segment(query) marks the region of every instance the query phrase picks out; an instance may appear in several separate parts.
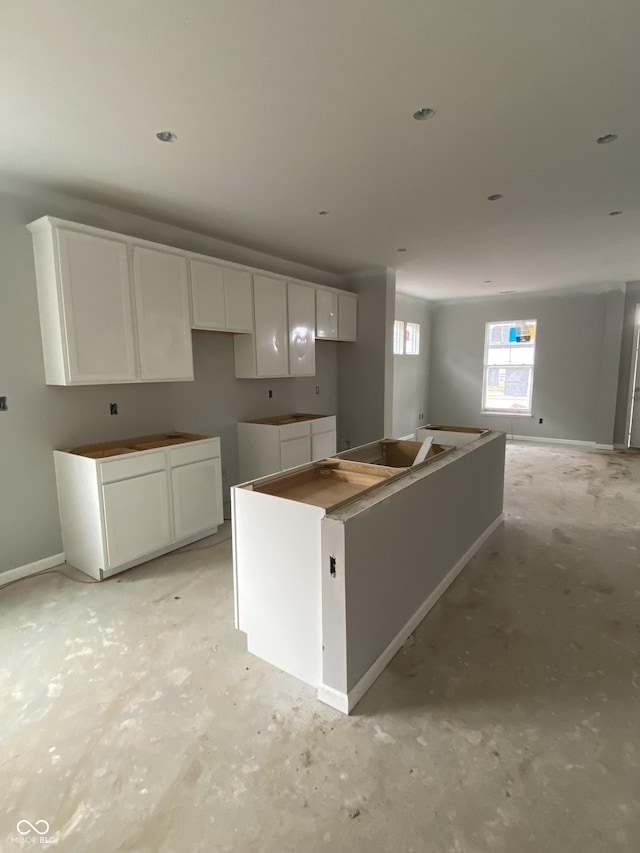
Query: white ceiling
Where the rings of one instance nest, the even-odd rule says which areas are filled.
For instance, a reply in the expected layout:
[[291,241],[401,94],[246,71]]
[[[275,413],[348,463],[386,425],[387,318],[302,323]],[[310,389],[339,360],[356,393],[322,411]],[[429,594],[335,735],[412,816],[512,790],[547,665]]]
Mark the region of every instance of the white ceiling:
[[[379,264],[396,268],[399,290],[429,299],[545,289],[640,278],[640,2],[633,0],[203,0],[4,0],[0,4],[0,172],[28,177],[74,193],[341,274]],[[438,112],[429,121],[415,122],[412,112],[427,105]],[[160,129],[176,132],[177,142],[165,145],[154,138]],[[617,142],[597,146],[596,137],[611,132],[619,134]],[[505,194],[501,201],[487,202],[490,193]]]

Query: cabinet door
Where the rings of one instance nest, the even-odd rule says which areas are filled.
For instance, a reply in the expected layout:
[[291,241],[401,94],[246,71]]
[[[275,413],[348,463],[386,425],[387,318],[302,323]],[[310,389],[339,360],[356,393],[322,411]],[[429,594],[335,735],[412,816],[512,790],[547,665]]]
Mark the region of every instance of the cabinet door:
[[289,372],[293,376],[315,375],[315,293],[313,288],[289,282],[288,287],[289,358]]
[[316,337],[326,339],[337,339],[338,331],[338,302],[337,293],[318,289],[316,292]]
[[223,519],[221,469],[221,460],[217,458],[197,462],[174,468],[171,472],[175,533],[176,540],[181,540],[220,525]]
[[312,435],[311,439],[312,447],[312,461],[335,455],[336,451],[336,431],[331,431],[318,434]]
[[65,322],[68,381],[72,384],[91,384],[107,382],[136,382],[136,367],[133,330],[131,293],[128,270],[127,247],[126,243],[69,230],[57,229],[57,237],[63,314]]
[[286,441],[281,443],[281,471],[307,463],[311,461],[310,437],[308,435],[299,438]]
[[185,258],[167,252],[135,246],[133,250],[135,296],[142,381],[193,380],[193,365],[188,293],[187,262]]
[[256,370],[258,376],[284,376],[288,375],[286,281],[259,275],[254,275],[254,282]]
[[251,274],[243,270],[225,267],[223,271],[226,314],[226,326],[227,330],[249,333],[253,332],[253,318]]
[[357,341],[357,296],[353,295],[340,293],[338,297],[338,339],[342,341]]
[[110,570],[158,551],[169,545],[171,541],[167,478],[165,470],[103,485],[102,489],[108,563]]
[[225,307],[225,293],[223,273],[223,268],[215,264],[193,259],[190,262],[192,305],[192,322],[193,328],[220,330],[226,330]]

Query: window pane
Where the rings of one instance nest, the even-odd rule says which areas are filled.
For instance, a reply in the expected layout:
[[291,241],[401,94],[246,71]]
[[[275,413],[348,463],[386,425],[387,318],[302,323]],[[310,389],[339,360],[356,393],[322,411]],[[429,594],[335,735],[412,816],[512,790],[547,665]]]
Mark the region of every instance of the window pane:
[[418,355],[420,350],[420,324],[406,322],[405,345],[405,351],[407,354]]
[[533,383],[533,368],[535,361],[535,340],[537,323],[534,319],[522,321],[506,321],[487,324],[485,355],[485,376],[483,394],[483,409],[488,410],[521,413],[530,413]]
[[404,350],[404,322],[397,320],[394,323],[394,335],[393,350],[394,354],[403,354]]

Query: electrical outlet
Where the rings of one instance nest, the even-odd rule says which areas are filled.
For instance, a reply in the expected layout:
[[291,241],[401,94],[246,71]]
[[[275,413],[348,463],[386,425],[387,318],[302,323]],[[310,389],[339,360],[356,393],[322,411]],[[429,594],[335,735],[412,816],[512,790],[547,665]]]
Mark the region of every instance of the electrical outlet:
[[320,391],[320,386],[316,385],[318,386],[315,386],[315,394],[318,395],[319,395]]
[[543,418],[539,418],[539,424],[543,424]]
[[118,404],[116,403],[111,403],[109,404],[110,408],[110,414],[113,415],[117,415],[118,413]]
[[0,411],[6,411],[8,410],[8,406],[7,397],[5,396],[0,396]]
[[268,392],[268,397],[271,398],[273,397],[273,393],[272,389],[269,389]]

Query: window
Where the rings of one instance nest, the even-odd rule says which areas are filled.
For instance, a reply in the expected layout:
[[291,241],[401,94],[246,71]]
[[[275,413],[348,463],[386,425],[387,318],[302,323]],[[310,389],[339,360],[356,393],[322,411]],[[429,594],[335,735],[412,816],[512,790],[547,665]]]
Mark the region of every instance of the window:
[[394,330],[393,353],[396,355],[401,354],[418,355],[420,351],[420,324],[394,320]]
[[407,322],[406,324],[405,339],[405,353],[411,355],[418,355],[420,351],[420,324]]
[[486,324],[482,412],[514,415],[530,415],[534,377],[536,320],[490,322]]
[[404,322],[399,320],[395,320],[394,325],[393,354],[403,354],[404,350]]

